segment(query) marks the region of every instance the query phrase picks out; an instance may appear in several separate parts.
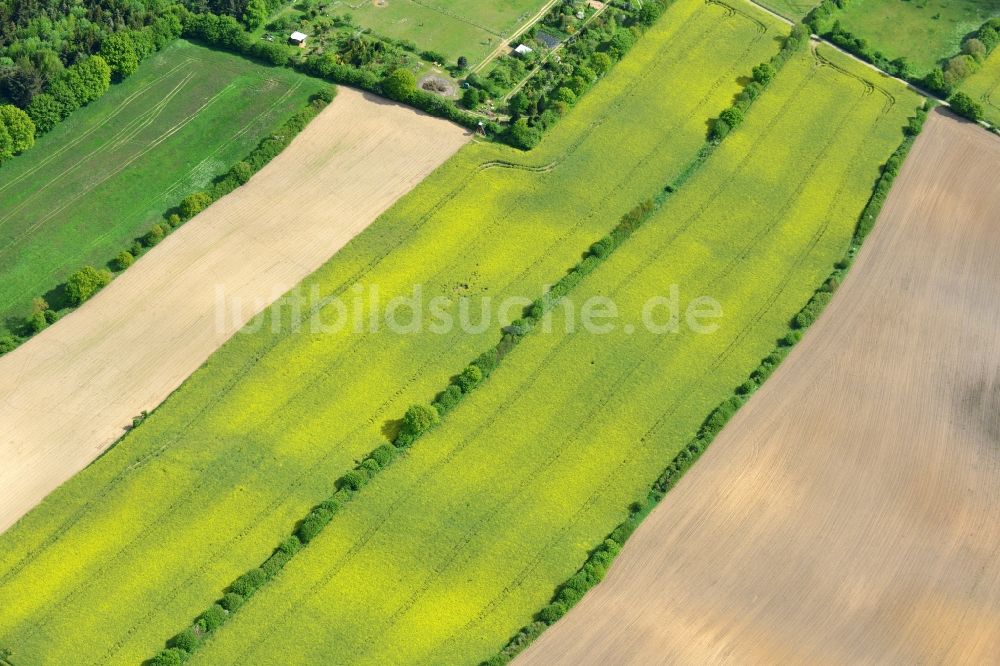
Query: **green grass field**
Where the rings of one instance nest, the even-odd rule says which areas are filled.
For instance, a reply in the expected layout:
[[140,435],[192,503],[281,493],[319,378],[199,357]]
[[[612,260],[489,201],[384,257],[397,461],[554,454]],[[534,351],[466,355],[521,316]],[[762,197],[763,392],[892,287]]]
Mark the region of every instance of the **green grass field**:
[[1000,49],[996,49],[985,62],[979,70],[960,84],[960,89],[982,104],[986,119],[994,125],[1000,127]]
[[39,140],[31,150],[0,167],[0,329],[6,317],[27,315],[32,299],[50,291],[84,264],[102,266],[162,218],[165,211],[191,192],[200,189],[250,151],[273,128],[304,105],[309,96],[325,84],[282,68],[265,68],[241,58],[179,41],[152,56],[124,84],[116,85],[100,100],[78,111]]
[[[329,494],[333,481],[384,438],[384,430],[414,402],[429,400],[464,364],[497,339],[499,323],[479,334],[430,332],[402,336],[390,332],[322,334],[283,329],[236,336],[135,432],[59,490],[0,539],[0,635],[18,664],[138,662],[157,651],[165,640],[210,603],[240,573],[262,560],[308,509]],[[422,284],[426,296],[457,294],[537,296],[637,202],[659,190],[682,170],[703,143],[708,120],[730,104],[750,66],[774,54],[783,25],[755,21],[701,0],[679,0],[669,13],[599,85],[529,155],[493,144],[472,144],[436,172],[304,284],[318,286],[323,296],[351,295],[355,285],[378,286],[383,302]]]
[[758,3],[768,8],[783,16],[797,20],[801,19],[814,7],[819,4],[819,0],[762,0]]
[[[870,73],[832,51],[822,51],[835,65],[820,66],[808,52],[790,63],[750,112],[747,121],[661,211],[573,293],[577,304],[594,295],[613,298],[622,316],[613,333],[564,333],[564,319],[555,317],[552,334],[535,333],[435,431],[419,441],[405,459],[386,470],[222,630],[193,659],[198,664],[272,663],[294,653],[290,663],[476,663],[492,654],[549,599],[556,584],[566,579],[645,491],[673,455],[687,443],[709,411],[747,377],[844,252],[880,168],[902,139],[902,128],[919,98],[893,83],[870,83]],[[667,294],[671,284],[679,285],[682,306],[697,296],[715,297],[724,308],[718,332],[654,335],[638,325],[643,304],[651,297]]]
[[839,20],[845,29],[866,40],[890,60],[905,56],[918,76],[923,76],[943,60],[959,53],[964,38],[977,29],[989,18],[1000,14],[1000,0],[851,0],[844,9],[836,13],[829,21]]
[[486,2],[479,0],[383,0],[333,0],[325,11],[332,15],[351,14],[358,23],[380,35],[412,41],[420,48],[441,52],[453,61],[464,54],[472,64],[477,63],[508,38],[520,26],[527,22],[547,4],[547,0],[493,0]]

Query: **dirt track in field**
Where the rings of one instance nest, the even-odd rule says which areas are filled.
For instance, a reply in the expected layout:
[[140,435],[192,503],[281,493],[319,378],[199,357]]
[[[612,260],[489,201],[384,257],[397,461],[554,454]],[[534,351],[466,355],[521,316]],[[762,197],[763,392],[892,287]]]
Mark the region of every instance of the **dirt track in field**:
[[605,580],[522,656],[518,664],[637,663],[901,663],[995,663],[1000,650],[1000,139],[972,125],[935,112],[908,159],[876,227],[832,304],[770,381],[735,418],[696,465],[635,533]]
[[0,532],[112,444],[135,415],[156,406],[233,333],[233,326],[219,327],[216,321],[216,288],[244,303],[241,324],[315,270],[388,207],[465,144],[469,137],[461,127],[347,88],[340,88],[334,101],[277,157],[249,182],[176,231],[84,306],[0,360]]

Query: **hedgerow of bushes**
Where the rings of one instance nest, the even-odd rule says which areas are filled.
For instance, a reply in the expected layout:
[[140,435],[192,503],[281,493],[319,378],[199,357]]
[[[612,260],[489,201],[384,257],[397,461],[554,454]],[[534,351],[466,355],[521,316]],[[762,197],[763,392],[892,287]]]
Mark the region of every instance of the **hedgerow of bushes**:
[[727,136],[730,131],[742,124],[745,114],[754,101],[759,97],[793,54],[801,50],[808,43],[810,36],[807,27],[799,24],[793,27],[789,35],[784,41],[781,48],[768,62],[757,65],[752,71],[753,80],[745,86],[732,106],[722,112],[719,118],[714,121],[709,133],[710,142],[717,143]]
[[[521,317],[503,328],[499,341],[472,361],[428,404],[416,404],[409,407],[395,436],[372,451],[356,466],[337,480],[332,495],[314,508],[295,526],[291,533],[264,563],[237,578],[217,603],[225,612],[226,618],[278,573],[296,552],[316,538],[337,512],[370,482],[379,473],[424,435],[432,430],[469,394],[484,383],[514,349],[572,289],[591,273],[649,219],[665,200],[707,157],[718,142],[708,142],[681,177],[665,187],[656,197],[641,202],[622,216],[611,232],[591,245],[584,257],[542,296],[525,307]],[[194,624],[167,642],[167,646],[149,663],[159,666],[177,663],[174,659],[186,659],[212,631],[199,618]],[[799,37],[789,37],[781,51],[800,47]]]
[[483,666],[501,666],[508,663],[540,635],[547,628],[563,617],[589,590],[600,582],[627,540],[643,520],[676,484],[752,394],[761,387],[800,340],[805,329],[817,319],[842,281],[863,241],[871,230],[905,158],[922,128],[929,109],[925,107],[917,111],[906,129],[903,141],[884,166],[871,196],[859,219],[851,244],[843,259],[837,262],[828,278],[790,322],[787,334],[778,341],[773,351],[763,358],[744,383],[739,386],[710,413],[692,439],[674,458],[652,485],[644,499],[630,505],[626,519],[592,550],[581,568],[557,587],[550,602],[537,613],[533,621],[517,632],[498,653],[483,662]]
[[[258,171],[281,152],[332,99],[335,93],[334,89],[325,89],[313,95],[306,106],[265,137],[252,152],[216,179],[209,189],[189,194],[177,206],[166,213],[162,222],[156,224],[145,234],[135,239],[128,248],[118,253],[107,265],[119,274],[132,265],[140,256],[163,240],[169,233],[216,201],[245,183]],[[85,266],[71,275],[62,286],[68,308],[78,307],[112,281],[114,275],[111,270]],[[34,301],[31,313],[25,318],[19,331],[0,337],[0,355],[8,352],[55,321],[59,316],[41,296]]]

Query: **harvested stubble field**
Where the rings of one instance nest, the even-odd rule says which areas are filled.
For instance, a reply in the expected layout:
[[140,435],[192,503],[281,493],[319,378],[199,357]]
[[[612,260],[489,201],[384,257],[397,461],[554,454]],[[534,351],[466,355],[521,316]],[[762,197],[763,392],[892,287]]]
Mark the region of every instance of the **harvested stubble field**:
[[1000,128],[1000,49],[995,49],[979,70],[961,83],[961,89],[982,105],[984,112],[985,119],[995,126]]
[[[280,332],[272,332],[270,318],[256,334],[236,336],[133,434],[61,488],[0,539],[0,597],[16,600],[0,609],[0,634],[18,656],[18,666],[76,658],[83,643],[91,650],[84,662],[135,661],[149,656],[240,573],[262,560],[311,506],[329,494],[333,481],[376,444],[411,403],[429,399],[453,373],[495,339],[498,321],[477,336],[457,330],[447,335],[429,331],[402,336],[387,330],[322,334],[293,330],[290,306],[282,310]],[[303,284],[305,294],[315,285],[324,299],[353,294],[355,286],[378,286],[383,303],[423,285],[425,295],[536,296],[627,210],[678,174],[704,141],[706,122],[730,103],[748,64],[764,60],[777,49],[772,40],[784,27],[752,21],[718,5],[682,0],[530,155],[487,143],[468,146]],[[609,171],[607,155],[616,153],[616,168]],[[294,144],[280,158],[296,159]],[[481,320],[475,300],[470,321]],[[319,311],[326,318],[334,308],[330,303]],[[338,179],[359,167],[346,165]]]
[[[832,51],[821,61],[807,51],[790,62],[750,111],[747,120],[647,224],[570,294],[577,306],[593,296],[612,297],[623,319],[608,334],[566,333],[565,311],[557,307],[551,333],[535,332],[439,428],[422,438],[403,460],[384,471],[301,553],[195,656],[193,664],[272,663],[294,652],[301,663],[475,663],[491,655],[550,598],[555,586],[570,575],[693,434],[709,411],[753,370],[845,250],[881,165],[901,141],[904,121],[918,106],[918,98],[891,81],[881,90],[865,78],[871,71]],[[718,332],[706,335],[687,330],[658,336],[637,325],[642,306],[650,297],[666,295],[671,284],[679,285],[682,309],[692,298],[707,295],[723,304]]]
[[[40,138],[32,150],[4,164],[0,172],[0,335],[7,317],[27,315],[33,298],[48,293],[84,264],[103,266],[162,218],[165,212],[248,154],[271,130],[305,105],[308,96],[327,85],[284,68],[266,68],[237,56],[211,50],[179,40],[147,60],[132,76]],[[52,306],[62,306],[49,294]]]
[[[467,141],[467,133],[459,127],[348,89],[341,89],[334,101],[283,152],[246,184],[183,226],[84,306],[0,360],[0,489],[0,529],[8,526],[117,439],[135,414],[158,405],[246,320],[316,268]],[[80,640],[93,650],[88,659],[104,663],[128,658],[109,651],[113,640],[146,640],[145,647],[159,639],[158,601],[134,602],[120,590],[149,583],[169,587],[157,574],[192,575],[206,561],[195,559],[179,536],[161,542],[151,535],[161,529],[199,524],[216,531],[208,504],[257,497],[252,484],[244,487],[211,461],[210,448],[217,442],[195,418],[219,395],[199,393],[182,421],[195,420],[191,449],[176,445],[172,436],[156,439],[148,446],[130,439],[67,484],[30,516],[0,538],[0,637],[18,653],[17,663],[78,663]],[[243,336],[233,346],[248,355],[220,376],[220,391],[251,364],[260,341]],[[226,325],[219,325],[218,288],[243,303],[239,311],[228,310]],[[259,453],[249,448],[233,461],[253,467]],[[171,569],[175,556],[191,568]],[[242,435],[231,434],[230,445],[242,442]],[[220,442],[220,456],[232,454]],[[177,502],[190,494],[191,505]]]
[[945,114],[933,114],[910,155],[875,228],[834,301],[778,371],[731,422],[697,464],[635,533],[604,581],[523,656],[522,664],[637,663],[994,663],[1000,650],[1000,341],[1000,228],[998,224],[1000,139]]

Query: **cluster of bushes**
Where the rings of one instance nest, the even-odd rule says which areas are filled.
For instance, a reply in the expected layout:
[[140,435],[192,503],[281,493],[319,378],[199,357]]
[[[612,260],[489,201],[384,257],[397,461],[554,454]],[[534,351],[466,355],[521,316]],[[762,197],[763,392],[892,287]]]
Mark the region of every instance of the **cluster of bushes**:
[[[247,182],[250,178],[283,150],[333,98],[335,90],[325,89],[313,95],[306,107],[295,114],[261,141],[249,155],[215,180],[209,189],[193,193],[184,198],[177,207],[166,212],[164,221],[153,225],[148,232],[135,239],[128,248],[118,253],[107,265],[118,273],[130,267],[140,256],[163,240],[170,232],[208,207],[214,202]],[[78,307],[111,281],[113,277],[111,270],[85,266],[71,275],[62,287],[66,308]],[[0,336],[0,355],[12,350],[26,339],[42,330],[58,318],[58,314],[43,297],[35,298],[31,312],[22,323],[20,330]]]
[[961,81],[977,71],[981,65],[1000,42],[1000,18],[992,18],[978,29],[975,36],[968,37],[962,44],[961,52],[948,60],[940,67],[933,70],[924,78],[923,83],[926,88],[944,98],[949,97]]
[[713,123],[709,132],[709,140],[718,143],[743,122],[744,115],[755,99],[759,97],[791,56],[802,49],[808,43],[810,36],[808,30],[804,25],[799,24],[794,26],[790,34],[786,37],[780,50],[766,63],[762,63],[753,68],[752,73],[753,80],[745,86],[732,106],[723,111]]
[[499,652],[484,662],[483,666],[502,666],[510,662],[549,627],[561,618],[593,587],[602,580],[605,573],[630,536],[649,513],[675,485],[697,460],[745,402],[773,373],[802,337],[803,330],[814,322],[828,303],[847,270],[854,255],[871,228],[871,222],[879,213],[888,191],[925,120],[928,108],[919,110],[906,129],[904,140],[884,167],[877,185],[859,220],[852,245],[843,259],[836,264],[830,276],[791,321],[788,333],[778,341],[773,351],[763,358],[744,383],[739,386],[712,411],[689,442],[672,460],[651,486],[645,498],[631,505],[626,518],[591,552],[582,567],[557,588],[550,602],[537,613],[534,620],[515,634]]

